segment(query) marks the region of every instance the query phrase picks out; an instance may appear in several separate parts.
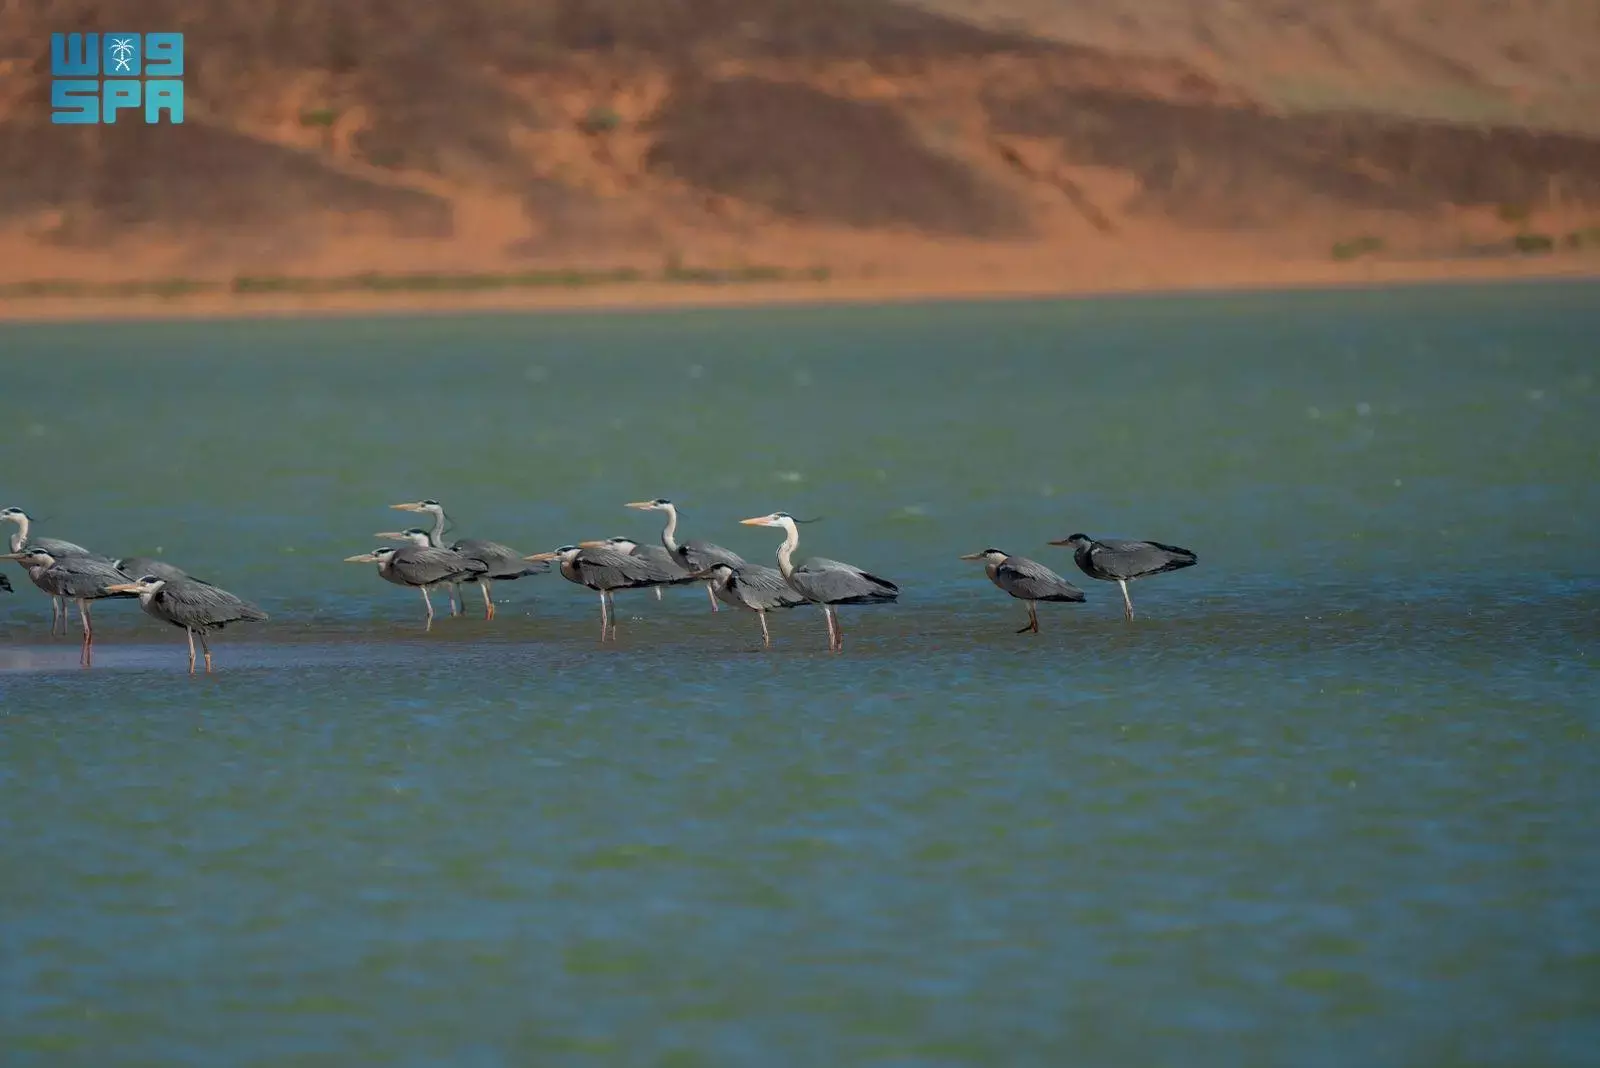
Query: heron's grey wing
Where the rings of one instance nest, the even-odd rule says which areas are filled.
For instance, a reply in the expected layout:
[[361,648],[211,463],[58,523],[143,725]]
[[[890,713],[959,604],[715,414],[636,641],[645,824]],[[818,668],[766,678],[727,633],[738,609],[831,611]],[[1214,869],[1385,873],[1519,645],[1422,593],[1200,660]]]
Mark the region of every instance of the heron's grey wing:
[[690,540],[680,544],[681,552],[693,571],[699,571],[718,564],[725,564],[736,569],[746,567],[746,561],[737,554],[721,546],[701,540]]
[[25,547],[45,552],[58,559],[67,556],[73,556],[96,555],[81,545],[58,539],[35,537],[28,537]]
[[674,585],[697,581],[663,546],[640,545],[629,555],[634,559],[644,562],[650,569],[655,584],[664,585]]
[[1074,602],[1085,602],[1086,596],[1081,590],[1044,565],[1030,559],[1012,556],[995,568],[995,583],[1014,597],[1030,600]]
[[108,559],[91,555],[67,556],[57,561],[46,573],[53,581],[62,596],[74,598],[133,597],[133,593],[107,594],[107,586],[131,582],[133,578],[121,571]]
[[421,546],[408,546],[395,553],[390,568],[409,585],[428,585],[452,580],[468,581],[488,570],[481,561],[473,560],[453,550]]
[[581,552],[573,558],[573,564],[585,585],[601,589],[617,589],[661,584],[661,572],[646,557],[605,549],[589,549]]
[[462,539],[452,544],[451,549],[483,563],[488,569],[484,577],[495,580],[510,581],[524,576],[545,573],[551,569],[548,561],[532,562],[525,561],[521,553],[503,544],[481,539]]
[[793,571],[789,583],[812,600],[832,604],[867,604],[894,601],[900,592],[895,584],[848,564],[825,558],[812,558]]
[[112,562],[124,573],[135,579],[150,576],[167,581],[186,579],[193,579],[185,571],[162,561],[152,558],[136,556],[122,558]]
[[802,595],[784,579],[781,573],[775,569],[759,565],[746,565],[733,571],[729,574],[728,585],[733,596],[740,603],[752,609],[765,610],[794,607],[808,602],[807,598]]
[[194,580],[173,580],[165,583],[152,599],[152,603],[159,603],[166,618],[181,626],[197,628],[220,628],[237,621],[265,621],[269,617],[263,610],[232,593],[211,584]]
[[1129,579],[1151,575],[1194,565],[1197,561],[1196,555],[1189,550],[1156,542],[1119,539],[1097,539],[1090,548],[1090,559],[1095,567],[1114,578]]

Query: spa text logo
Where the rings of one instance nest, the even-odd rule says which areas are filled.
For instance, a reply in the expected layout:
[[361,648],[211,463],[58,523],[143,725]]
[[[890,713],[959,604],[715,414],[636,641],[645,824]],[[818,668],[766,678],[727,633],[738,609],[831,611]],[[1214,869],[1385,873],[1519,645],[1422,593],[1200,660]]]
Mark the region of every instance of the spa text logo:
[[114,124],[119,110],[142,110],[145,124],[159,124],[165,111],[167,123],[182,124],[184,107],[184,50],[183,33],[51,34],[52,122],[56,124]]

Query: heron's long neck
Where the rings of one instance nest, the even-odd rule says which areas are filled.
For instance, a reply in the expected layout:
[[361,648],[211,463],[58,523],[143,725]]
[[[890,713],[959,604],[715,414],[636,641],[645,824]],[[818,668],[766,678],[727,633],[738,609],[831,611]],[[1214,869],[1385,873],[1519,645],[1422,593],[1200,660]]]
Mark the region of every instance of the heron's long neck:
[[777,558],[780,571],[787,580],[795,571],[791,556],[798,547],[799,538],[796,526],[791,521],[784,524],[786,535],[785,539],[777,550]]
[[16,523],[17,529],[10,539],[10,552],[20,552],[26,544],[31,523],[29,518],[25,515],[18,515],[13,517],[13,521]]
[[148,606],[154,598],[161,590],[165,583],[164,582],[154,584],[138,593],[142,606]]
[[662,544],[668,551],[675,554],[678,548],[675,536],[678,520],[678,515],[675,507],[670,505],[665,508],[667,520],[661,535]]
[[434,524],[429,537],[429,543],[431,547],[438,548],[442,547],[442,538],[445,528],[445,518],[443,508],[433,510]]

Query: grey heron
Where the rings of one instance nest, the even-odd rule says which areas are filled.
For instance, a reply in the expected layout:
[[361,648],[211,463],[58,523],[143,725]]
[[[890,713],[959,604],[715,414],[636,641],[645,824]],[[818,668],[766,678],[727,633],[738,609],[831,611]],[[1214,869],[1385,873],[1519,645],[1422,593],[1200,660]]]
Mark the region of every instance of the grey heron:
[[[694,538],[679,544],[675,537],[679,516],[676,506],[668,499],[659,497],[648,501],[629,502],[626,507],[638,510],[655,510],[665,512],[667,517],[661,536],[661,541],[667,553],[684,569],[691,572],[703,572],[716,564],[726,564],[733,568],[743,567],[747,563],[739,555],[721,546]],[[718,611],[716,585],[709,579],[706,584],[713,611]]]
[[[96,555],[81,545],[59,539],[30,537],[33,520],[23,509],[14,506],[0,509],[0,521],[12,522],[18,528],[10,537],[9,541],[11,553],[21,552],[25,548],[36,548],[49,553],[57,559],[81,555]],[[52,615],[50,628],[52,635],[56,633],[58,619],[63,636],[67,628],[67,612],[64,598],[51,596]]]
[[1193,566],[1197,563],[1197,554],[1187,549],[1152,541],[1113,539],[1095,539],[1081,533],[1075,533],[1065,538],[1048,542],[1054,546],[1067,546],[1073,548],[1075,561],[1080,569],[1091,578],[1118,583],[1125,602],[1125,618],[1132,621],[1134,614],[1127,584],[1137,579]]
[[649,587],[660,584],[660,573],[648,561],[632,554],[605,547],[599,542],[589,542],[579,545],[565,545],[549,552],[534,554],[525,559],[534,562],[557,562],[562,576],[572,582],[596,591],[600,597],[602,613],[602,642],[607,640],[608,631],[614,640],[616,630],[613,594],[617,590]]
[[[539,567],[528,567],[522,554],[504,544],[482,539],[468,538],[455,540],[448,548],[485,564],[487,570],[477,581],[485,603],[486,619],[494,619],[496,612],[492,601],[490,587],[494,581],[512,581],[524,577],[547,573],[550,569],[548,562]],[[443,542],[447,519],[445,511],[438,500],[426,499],[421,501],[391,505],[391,509],[433,515],[434,521],[429,543],[436,548],[446,548]],[[452,586],[453,593],[452,608],[453,613],[455,600],[459,600],[459,590]],[[464,614],[464,602],[460,608]]]
[[133,596],[115,588],[118,584],[127,583],[129,576],[117,569],[109,560],[93,555],[69,555],[58,559],[44,550],[35,548],[0,555],[0,559],[16,560],[28,569],[29,577],[38,588],[53,597],[74,600],[77,604],[83,629],[82,660],[87,667],[92,658],[93,634],[89,602],[96,599]]
[[842,634],[836,616],[836,606],[895,602],[900,592],[897,585],[846,563],[824,558],[812,558],[797,566],[791,560],[799,541],[796,519],[786,512],[775,512],[768,515],[741,520],[741,524],[782,528],[786,537],[777,550],[779,570],[788,584],[808,600],[823,606],[828,627],[830,651],[842,651]]
[[1085,593],[1045,566],[1033,560],[1009,554],[993,547],[974,553],[961,556],[962,560],[983,560],[988,577],[995,585],[1015,598],[1026,601],[1030,621],[1016,633],[1039,632],[1037,601],[1081,603],[1086,600]]
[[771,642],[766,617],[767,611],[791,608],[808,603],[808,599],[791,587],[778,570],[760,565],[746,564],[737,567],[718,561],[695,575],[706,579],[716,597],[735,607],[753,611],[759,618],[765,647],[770,648]]
[[481,561],[471,560],[452,550],[436,548],[425,544],[411,544],[400,548],[386,547],[345,558],[346,563],[375,563],[380,577],[394,584],[420,589],[426,606],[426,629],[431,630],[434,613],[431,602],[430,588],[452,582],[473,581],[487,569]]
[[643,545],[629,538],[619,536],[600,540],[579,542],[581,548],[609,549],[627,554],[645,562],[658,579],[652,585],[658,601],[662,599],[662,587],[667,586],[683,585],[697,580],[663,546]]
[[136,580],[111,587],[113,593],[138,596],[144,611],[154,618],[185,630],[188,640],[189,674],[195,674],[195,637],[200,638],[206,672],[212,672],[212,658],[206,634],[210,630],[219,630],[234,622],[264,622],[270,617],[262,609],[213,584],[188,578],[164,578],[147,572]]

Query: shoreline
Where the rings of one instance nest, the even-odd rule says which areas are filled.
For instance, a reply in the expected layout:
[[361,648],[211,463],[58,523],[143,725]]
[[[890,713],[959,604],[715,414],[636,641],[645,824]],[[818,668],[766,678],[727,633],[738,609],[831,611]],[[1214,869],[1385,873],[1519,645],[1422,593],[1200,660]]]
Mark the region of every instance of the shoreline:
[[1291,262],[1254,269],[1219,269],[1213,272],[1165,271],[1124,271],[1091,281],[1080,275],[1049,278],[981,277],[895,277],[743,282],[648,281],[439,293],[376,291],[238,293],[210,292],[166,297],[151,295],[116,297],[60,295],[0,299],[0,325],[34,325],[89,322],[350,317],[492,313],[625,312],[777,306],[830,306],[1091,298],[1118,296],[1167,296],[1341,290],[1499,282],[1600,281],[1600,257],[1584,254],[1513,259],[1446,261]]

